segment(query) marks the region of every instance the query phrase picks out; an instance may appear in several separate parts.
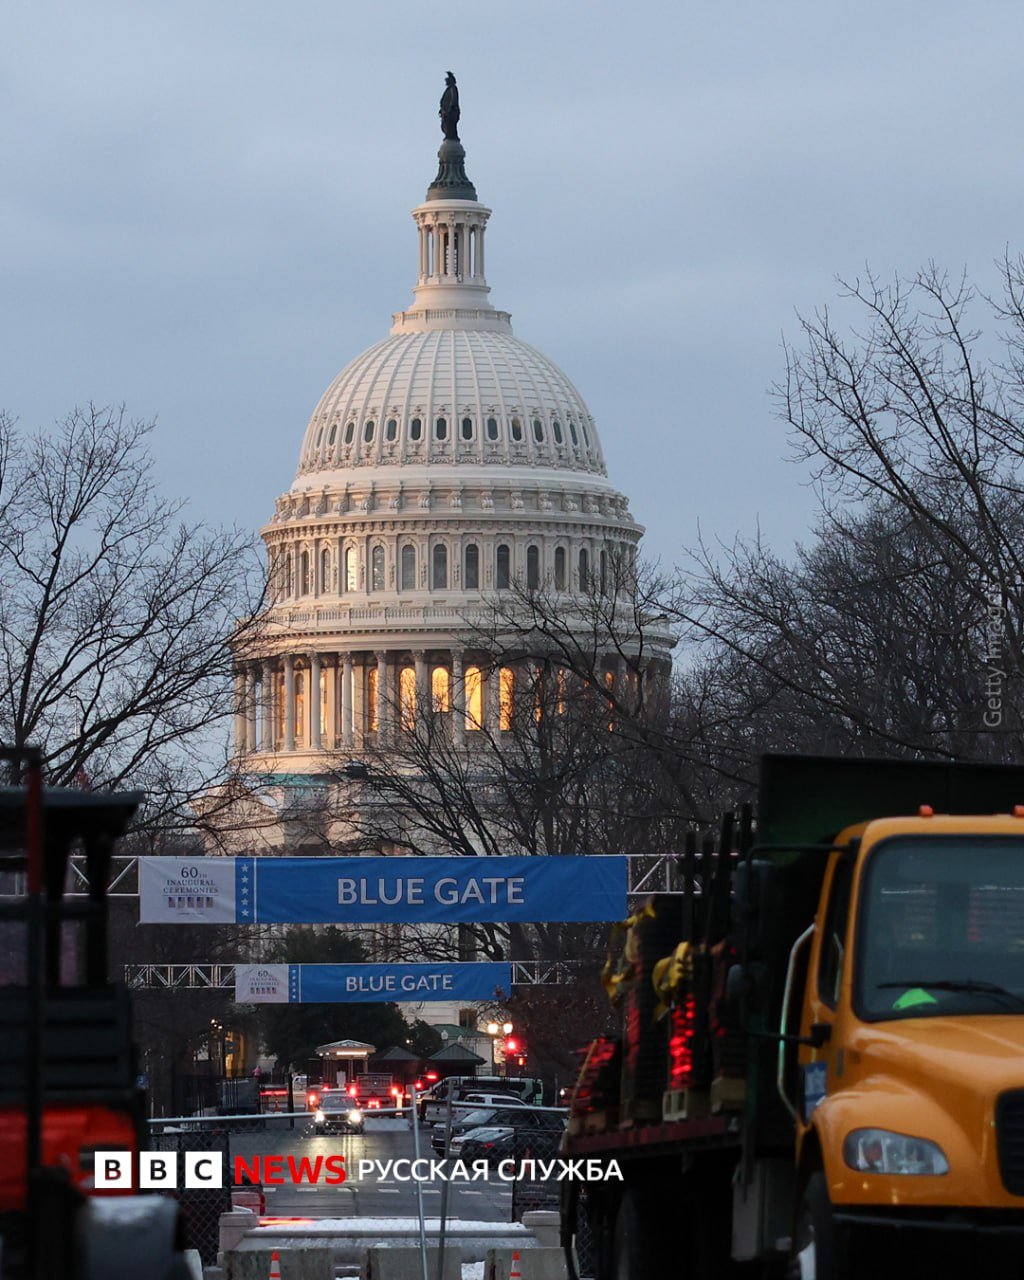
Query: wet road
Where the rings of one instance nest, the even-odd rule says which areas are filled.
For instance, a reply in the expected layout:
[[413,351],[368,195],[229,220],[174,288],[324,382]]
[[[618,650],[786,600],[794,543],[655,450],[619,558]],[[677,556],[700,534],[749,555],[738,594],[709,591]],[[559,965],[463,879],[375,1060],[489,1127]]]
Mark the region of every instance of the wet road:
[[[231,1140],[231,1156],[289,1156],[314,1160],[319,1156],[344,1155],[347,1177],[341,1186],[326,1185],[327,1170],[321,1169],[319,1182],[313,1185],[265,1187],[268,1215],[284,1217],[408,1217],[416,1215],[416,1183],[399,1181],[392,1175],[377,1170],[358,1178],[358,1162],[363,1159],[382,1162],[414,1158],[413,1136],[407,1122],[391,1118],[367,1119],[364,1134],[314,1135],[312,1124],[296,1120],[296,1129],[272,1128],[263,1132],[235,1133]],[[467,1221],[510,1221],[512,1193],[510,1184],[501,1182],[493,1175],[490,1181],[448,1183],[447,1215]],[[436,1217],[441,1207],[442,1181],[422,1183],[424,1213]],[[420,1126],[421,1157],[430,1158],[429,1127]]]

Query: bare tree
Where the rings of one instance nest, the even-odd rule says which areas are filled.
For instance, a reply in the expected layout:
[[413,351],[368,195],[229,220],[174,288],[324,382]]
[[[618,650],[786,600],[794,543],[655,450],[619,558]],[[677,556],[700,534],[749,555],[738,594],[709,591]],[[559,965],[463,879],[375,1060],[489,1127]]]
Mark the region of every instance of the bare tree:
[[259,614],[263,576],[251,537],[234,530],[213,530],[181,519],[183,505],[158,496],[146,443],[152,426],[128,419],[123,410],[89,408],[74,411],[52,431],[26,436],[5,416],[0,418],[0,740],[41,746],[48,778],[55,783],[85,782],[104,787],[142,786],[149,794],[148,825],[189,821],[192,798],[208,785],[224,752],[218,726],[232,712],[230,639],[241,642]]

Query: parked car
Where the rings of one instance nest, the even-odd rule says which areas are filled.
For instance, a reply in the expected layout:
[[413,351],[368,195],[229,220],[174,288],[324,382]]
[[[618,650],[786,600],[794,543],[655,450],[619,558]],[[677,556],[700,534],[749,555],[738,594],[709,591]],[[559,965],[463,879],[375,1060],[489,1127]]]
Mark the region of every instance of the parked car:
[[[548,1130],[555,1127],[555,1120],[560,1131],[565,1125],[564,1113],[537,1109],[520,1105],[510,1105],[470,1111],[461,1114],[453,1113],[451,1134],[453,1139],[460,1138],[470,1131],[484,1126],[504,1128],[509,1130],[535,1128]],[[443,1155],[445,1146],[445,1124],[440,1122],[433,1125],[431,1133],[431,1145],[436,1152]],[[450,1153],[455,1154],[454,1147]]]
[[334,1132],[362,1133],[364,1126],[364,1113],[360,1108],[354,1105],[351,1098],[342,1091],[333,1091],[321,1096],[318,1107],[314,1114],[314,1132],[318,1135]]
[[453,1112],[457,1114],[456,1106],[464,1110],[469,1103],[478,1106],[524,1106],[529,1105],[520,1097],[510,1093],[492,1092],[482,1092],[478,1093],[469,1093],[459,1100],[459,1104],[453,1104]]

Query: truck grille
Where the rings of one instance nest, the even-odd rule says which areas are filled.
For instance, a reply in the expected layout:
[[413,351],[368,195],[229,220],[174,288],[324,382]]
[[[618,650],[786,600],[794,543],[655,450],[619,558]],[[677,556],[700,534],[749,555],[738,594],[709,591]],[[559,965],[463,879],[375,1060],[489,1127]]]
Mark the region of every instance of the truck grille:
[[998,1155],[1001,1178],[1007,1191],[1015,1195],[1024,1195],[1024,1088],[1003,1093],[998,1097],[996,1105],[996,1126]]

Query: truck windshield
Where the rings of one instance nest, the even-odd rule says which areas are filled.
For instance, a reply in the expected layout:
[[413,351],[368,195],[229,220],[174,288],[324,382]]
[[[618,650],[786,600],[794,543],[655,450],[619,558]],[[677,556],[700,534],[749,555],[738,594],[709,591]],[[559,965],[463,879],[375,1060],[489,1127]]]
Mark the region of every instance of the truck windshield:
[[870,1019],[963,1015],[1024,1014],[1024,842],[1013,838],[952,836],[931,838],[902,837],[883,842],[870,857],[861,896],[855,1002],[858,1013]]

